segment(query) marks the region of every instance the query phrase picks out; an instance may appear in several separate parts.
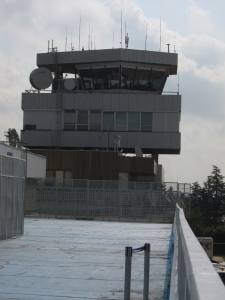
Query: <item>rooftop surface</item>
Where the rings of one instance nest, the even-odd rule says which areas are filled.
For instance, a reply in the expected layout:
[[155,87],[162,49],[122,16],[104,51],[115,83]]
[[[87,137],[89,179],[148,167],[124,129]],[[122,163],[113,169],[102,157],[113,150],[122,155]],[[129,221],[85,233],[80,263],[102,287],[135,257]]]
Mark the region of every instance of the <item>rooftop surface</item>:
[[[140,247],[145,243],[151,243],[150,278],[150,300],[162,299],[166,271],[168,244],[171,231],[171,224],[163,224],[125,223],[90,221],[43,219],[25,219],[25,231],[24,236],[18,238],[0,242],[0,299],[29,300],[73,299],[80,300],[91,299],[108,300],[123,299],[124,273],[124,246]],[[132,269],[132,294],[131,299],[143,299],[142,293],[143,283],[143,253],[133,254]]]

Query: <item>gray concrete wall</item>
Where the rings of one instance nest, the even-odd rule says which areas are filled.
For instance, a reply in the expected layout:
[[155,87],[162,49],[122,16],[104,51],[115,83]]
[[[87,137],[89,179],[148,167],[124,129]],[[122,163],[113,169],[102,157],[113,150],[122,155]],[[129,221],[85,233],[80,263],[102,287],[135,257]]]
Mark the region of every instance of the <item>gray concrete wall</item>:
[[25,177],[25,160],[16,158],[8,157],[0,155],[0,240],[10,238],[14,236],[19,235],[23,233],[24,221],[24,199]]
[[[47,94],[35,94],[27,93],[23,94],[22,105],[24,112],[24,124],[36,124],[36,131],[26,130],[22,133],[22,139],[24,143],[34,147],[52,147],[56,146],[61,147],[94,148],[109,148],[113,149],[115,145],[115,139],[118,134],[121,138],[121,148],[130,149],[138,145],[142,148],[155,151],[159,153],[180,153],[180,135],[179,130],[181,103],[181,97],[178,95],[154,95],[146,93],[136,95],[132,93],[82,93]],[[94,110],[120,112],[152,112],[152,132],[146,132],[138,131],[136,132],[118,131],[106,132],[100,131],[96,132],[80,131],[64,131],[64,110]]]
[[85,65],[89,64],[104,63],[104,66],[107,66],[107,63],[114,62],[129,62],[138,64],[160,65],[169,67],[170,74],[176,74],[177,70],[177,53],[170,53],[149,51],[129,49],[104,49],[102,50],[80,51],[57,52],[53,53],[43,53],[37,54],[37,64],[39,67],[46,66],[51,69],[56,63],[61,65],[70,64],[85,64]]

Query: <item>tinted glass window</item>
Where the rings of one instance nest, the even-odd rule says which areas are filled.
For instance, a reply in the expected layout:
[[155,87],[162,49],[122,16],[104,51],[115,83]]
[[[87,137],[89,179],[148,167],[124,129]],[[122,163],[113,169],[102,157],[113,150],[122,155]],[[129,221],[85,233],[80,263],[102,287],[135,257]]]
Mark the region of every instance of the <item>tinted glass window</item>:
[[138,112],[129,112],[128,115],[128,130],[131,131],[139,131],[140,129],[140,113]]
[[121,131],[126,131],[127,129],[127,113],[125,112],[116,112],[116,130]]
[[90,114],[90,130],[94,131],[97,130],[95,131],[100,131],[101,129],[101,112],[99,111],[91,111]]
[[88,111],[78,111],[77,118],[77,128],[78,132],[79,130],[84,131],[88,130]]
[[148,112],[142,112],[141,115],[141,130],[144,131],[151,131],[152,129],[152,113]]
[[108,131],[113,131],[114,129],[114,113],[112,112],[104,112],[103,115],[103,130]]

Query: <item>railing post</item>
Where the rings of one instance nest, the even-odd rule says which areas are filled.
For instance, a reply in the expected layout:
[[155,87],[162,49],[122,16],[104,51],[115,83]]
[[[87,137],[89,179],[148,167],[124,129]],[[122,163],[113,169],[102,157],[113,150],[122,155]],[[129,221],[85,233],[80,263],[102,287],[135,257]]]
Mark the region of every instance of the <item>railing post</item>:
[[144,246],[144,279],[143,296],[143,300],[148,300],[149,298],[149,280],[150,262],[150,244],[148,243],[147,242]]
[[130,296],[131,278],[131,271],[132,253],[132,247],[126,247],[125,250],[125,275],[124,292],[124,300],[130,300]]

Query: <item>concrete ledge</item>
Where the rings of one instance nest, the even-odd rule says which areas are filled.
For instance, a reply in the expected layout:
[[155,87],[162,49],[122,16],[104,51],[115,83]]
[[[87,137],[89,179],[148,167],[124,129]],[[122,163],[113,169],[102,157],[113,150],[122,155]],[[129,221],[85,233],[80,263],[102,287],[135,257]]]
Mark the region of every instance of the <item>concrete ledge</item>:
[[174,227],[174,246],[173,266],[171,278],[171,284],[170,299],[180,299],[184,300],[188,299],[201,300],[206,300],[225,299],[225,288],[222,282],[209,259],[187,222],[182,209],[177,206]]

